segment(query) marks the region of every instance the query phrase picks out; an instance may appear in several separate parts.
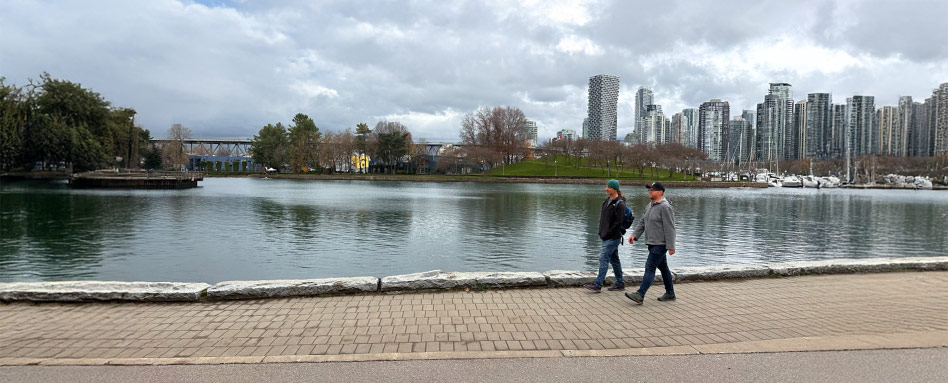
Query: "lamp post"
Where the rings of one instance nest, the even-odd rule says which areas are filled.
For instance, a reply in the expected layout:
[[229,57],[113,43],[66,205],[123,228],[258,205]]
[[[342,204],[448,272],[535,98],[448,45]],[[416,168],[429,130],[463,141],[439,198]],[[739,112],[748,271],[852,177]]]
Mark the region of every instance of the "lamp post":
[[131,164],[133,144],[133,140],[134,116],[134,112],[129,118],[130,122],[129,126],[128,143],[128,154],[125,163],[126,163],[125,167],[126,169],[130,168]]
[[557,160],[554,160],[554,177],[557,177]]

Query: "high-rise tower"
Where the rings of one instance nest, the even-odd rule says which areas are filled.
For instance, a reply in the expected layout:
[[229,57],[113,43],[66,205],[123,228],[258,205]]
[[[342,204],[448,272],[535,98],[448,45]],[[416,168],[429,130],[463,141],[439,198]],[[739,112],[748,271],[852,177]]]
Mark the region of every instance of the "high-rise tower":
[[619,86],[619,77],[608,75],[597,75],[589,78],[588,111],[588,132],[584,132],[584,137],[593,140],[600,140],[615,141],[617,133],[617,109]]

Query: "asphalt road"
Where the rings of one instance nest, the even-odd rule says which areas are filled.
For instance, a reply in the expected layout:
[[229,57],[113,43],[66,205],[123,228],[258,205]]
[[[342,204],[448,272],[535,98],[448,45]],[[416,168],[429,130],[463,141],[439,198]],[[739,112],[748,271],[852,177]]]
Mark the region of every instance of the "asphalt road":
[[618,381],[622,382],[653,381],[759,382],[927,382],[948,381],[948,348],[925,349],[739,354],[708,355],[571,358],[551,358],[362,362],[172,366],[110,366],[72,367],[48,366],[0,367],[0,382],[226,382],[375,381],[416,383],[422,381],[483,382]]

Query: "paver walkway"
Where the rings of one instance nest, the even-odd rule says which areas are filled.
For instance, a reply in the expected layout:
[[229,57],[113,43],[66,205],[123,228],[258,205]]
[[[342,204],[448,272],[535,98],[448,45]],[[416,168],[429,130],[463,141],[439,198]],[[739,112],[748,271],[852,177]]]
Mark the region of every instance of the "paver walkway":
[[195,303],[121,303],[43,304],[19,303],[0,305],[0,365],[45,364],[135,364],[264,362],[444,358],[524,357],[587,355],[682,354],[701,353],[890,348],[901,347],[948,347],[948,272],[907,272],[901,273],[807,276],[787,278],[687,283],[676,285],[677,302],[659,302],[654,299],[664,291],[660,283],[652,287],[643,306],[635,306],[619,292],[592,294],[582,288],[532,289],[472,292],[461,291]]

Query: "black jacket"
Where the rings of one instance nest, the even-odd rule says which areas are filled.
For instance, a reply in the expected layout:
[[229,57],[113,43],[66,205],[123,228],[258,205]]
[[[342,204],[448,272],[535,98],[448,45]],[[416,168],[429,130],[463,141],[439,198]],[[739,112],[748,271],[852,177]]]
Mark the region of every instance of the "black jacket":
[[598,234],[601,240],[612,240],[622,238],[623,234],[621,225],[623,220],[626,208],[625,198],[620,196],[616,198],[619,201],[611,200],[607,196],[602,204]]

